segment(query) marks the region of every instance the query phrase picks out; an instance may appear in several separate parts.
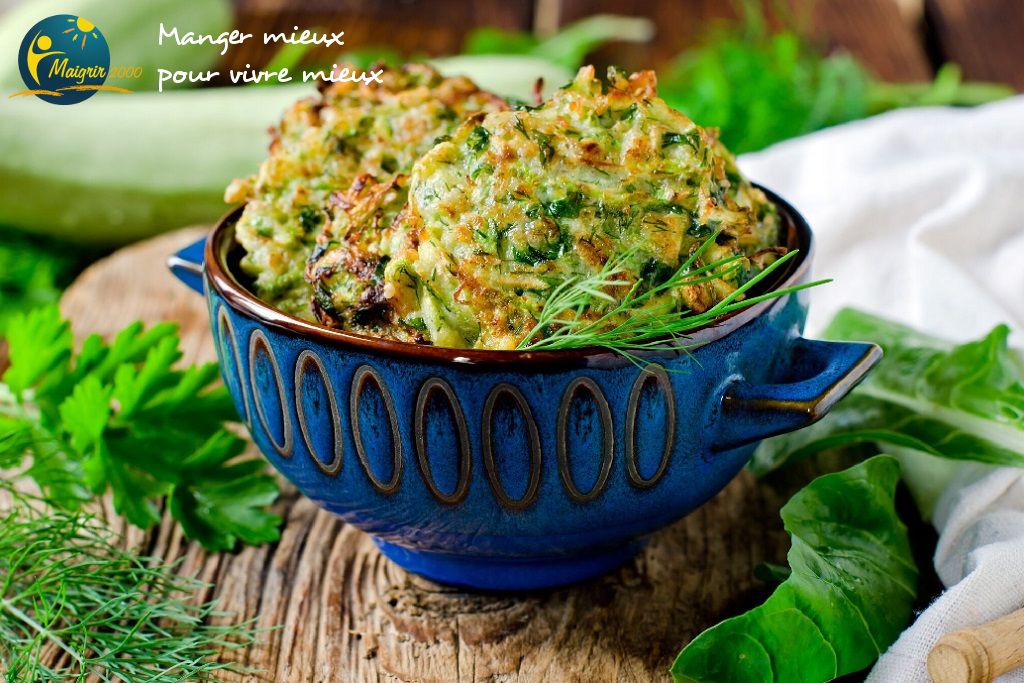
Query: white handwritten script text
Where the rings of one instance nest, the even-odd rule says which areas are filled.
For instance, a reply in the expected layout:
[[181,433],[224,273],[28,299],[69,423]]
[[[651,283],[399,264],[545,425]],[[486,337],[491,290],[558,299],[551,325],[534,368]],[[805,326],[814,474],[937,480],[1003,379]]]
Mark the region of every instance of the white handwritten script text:
[[[383,83],[381,76],[383,69],[359,72],[333,64],[331,70],[304,71],[293,76],[287,68],[271,71],[254,69],[247,63],[245,69],[228,71],[228,77],[233,84],[266,83],[270,82],[287,83],[300,76],[302,81],[349,82],[368,84],[372,82]],[[200,45],[220,46],[220,55],[225,55],[232,46],[240,45],[252,38],[253,34],[234,30],[216,35],[189,31],[182,33],[174,26],[168,28],[161,22],[159,29],[158,44],[162,46],[166,40],[179,46]],[[263,33],[263,44],[279,44],[322,46],[344,46],[344,31],[319,33],[311,30],[301,30],[296,25],[291,33]],[[162,92],[165,83],[181,84],[188,83],[208,83],[221,75],[221,71],[189,71],[158,69],[158,90]]]

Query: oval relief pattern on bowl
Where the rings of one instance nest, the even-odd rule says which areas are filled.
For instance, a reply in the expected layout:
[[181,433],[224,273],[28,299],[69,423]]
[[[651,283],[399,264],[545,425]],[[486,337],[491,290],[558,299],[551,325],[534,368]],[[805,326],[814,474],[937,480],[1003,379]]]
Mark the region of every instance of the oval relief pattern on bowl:
[[[499,382],[489,390],[480,418],[482,467],[491,492],[500,507],[514,512],[529,509],[536,501],[540,491],[544,455],[539,426],[524,392],[509,382]],[[600,385],[588,376],[573,378],[562,391],[555,425],[554,454],[563,488],[571,501],[582,505],[597,499],[606,489],[614,462],[615,440],[611,407]],[[422,482],[439,503],[456,506],[467,498],[472,481],[473,456],[466,416],[453,386],[440,377],[428,377],[419,388],[412,421],[415,455]],[[348,392],[348,415],[356,458],[372,488],[385,496],[399,491],[403,474],[403,450],[399,418],[392,395],[381,374],[367,363],[356,368]],[[650,489],[663,478],[672,456],[676,426],[675,394],[666,370],[656,363],[642,368],[632,386],[626,406],[623,450],[628,481],[637,489]],[[299,353],[292,372],[295,410],[299,434],[317,469],[327,476],[338,476],[344,460],[342,412],[327,366],[315,350],[305,349]],[[249,337],[246,372],[236,365],[241,390],[247,419],[252,401],[258,423],[274,450],[283,458],[292,458],[294,443],[292,419],[287,400],[283,374],[269,339],[263,331],[255,328]],[[526,483],[510,494],[516,482],[503,482],[496,450],[495,416],[502,402],[523,426]],[[665,427],[653,474],[644,477],[637,439],[645,390],[653,382],[656,393],[652,400],[659,404]],[[582,412],[598,426],[600,459],[591,485],[580,484],[582,455],[574,454],[574,414]],[[431,453],[428,421],[446,412],[454,428],[455,454]],[[218,338],[222,361],[239,358],[237,342],[230,319],[222,308],[217,315]],[[444,492],[435,480],[434,457],[454,457],[455,486]],[[391,446],[372,453],[362,425],[364,420],[386,426]],[[324,428],[324,422],[330,422],[332,447],[328,453],[314,443],[315,430]],[[314,379],[321,384],[328,408],[324,412],[322,402],[307,400],[307,383]],[[273,389],[259,386],[257,363],[269,363]],[[374,464],[390,461],[390,474],[382,473]],[[282,428],[272,430],[272,418],[278,409]]]

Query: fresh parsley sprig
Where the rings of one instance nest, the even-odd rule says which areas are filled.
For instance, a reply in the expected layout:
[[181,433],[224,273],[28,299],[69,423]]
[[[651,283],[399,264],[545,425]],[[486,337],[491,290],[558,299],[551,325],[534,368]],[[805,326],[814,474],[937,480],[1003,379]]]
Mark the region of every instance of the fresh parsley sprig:
[[176,326],[165,322],[145,330],[140,322],[128,326],[108,345],[97,335],[89,336],[75,354],[71,329],[56,306],[45,306],[14,319],[8,331],[10,365],[0,385],[0,438],[0,462],[35,480],[47,501],[70,510],[109,489],[116,511],[137,527],[149,528],[160,520],[160,504],[165,501],[187,537],[197,540],[208,550],[229,550],[240,540],[251,545],[277,540],[280,518],[265,509],[279,494],[275,480],[265,470],[262,460],[241,457],[246,443],[225,428],[236,416],[226,389],[216,385],[216,363],[174,368],[181,356]]
[[[552,289],[546,297],[534,326],[519,345],[520,350],[553,350],[592,347],[602,347],[621,354],[637,363],[642,361],[634,352],[678,349],[686,333],[705,325],[722,315],[831,281],[827,279],[781,288],[747,298],[750,291],[797,255],[799,250],[791,250],[767,266],[706,311],[678,310],[670,303],[656,303],[658,298],[677,288],[731,276],[743,267],[744,256],[734,255],[698,266],[701,256],[717,237],[718,232],[708,238],[664,281],[649,287],[641,280],[631,283],[618,278],[626,269],[625,265],[636,253],[630,250],[609,259],[598,273],[567,279]],[[613,296],[611,290],[629,288],[622,296]]]
[[78,270],[97,254],[93,251],[80,249],[76,250],[56,241],[28,235],[15,230],[0,227],[0,337],[4,337],[12,318],[18,314],[38,306],[58,301],[62,290]]

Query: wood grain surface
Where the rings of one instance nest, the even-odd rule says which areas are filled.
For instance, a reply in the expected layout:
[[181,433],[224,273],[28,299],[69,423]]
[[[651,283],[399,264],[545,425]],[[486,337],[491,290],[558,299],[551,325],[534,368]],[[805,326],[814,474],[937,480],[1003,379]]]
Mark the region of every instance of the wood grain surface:
[[388,47],[405,56],[455,54],[460,51],[466,34],[475,26],[492,25],[508,30],[529,30],[533,11],[531,0],[428,0],[235,0],[235,27],[258,37],[228,52],[222,64],[223,69],[242,69],[248,64],[264,66],[277,49],[276,45],[265,45],[260,38],[264,30],[275,33],[291,31],[293,27],[345,32],[343,49],[317,47],[306,56],[307,64],[333,60],[342,52]]
[[[515,595],[471,593],[443,587],[405,572],[381,556],[369,538],[288,489],[277,506],[286,520],[280,543],[227,554],[209,554],[182,539],[168,519],[149,534],[128,529],[125,543],[162,558],[184,560],[181,569],[213,584],[210,594],[239,620],[252,619],[266,629],[258,646],[238,656],[240,663],[261,671],[235,680],[273,681],[560,682],[647,681],[668,680],[667,670],[679,649],[697,632],[762,600],[770,588],[753,578],[753,568],[762,561],[783,562],[788,541],[776,514],[784,496],[743,473],[712,501],[687,518],[654,535],[645,551],[619,570],[571,588]],[[109,336],[134,319],[178,321],[187,363],[215,359],[203,300],[172,278],[163,266],[166,256],[203,233],[201,229],[186,229],[126,248],[90,267],[66,293],[62,304],[79,338],[93,331]]]
[[928,671],[933,683],[989,683],[998,677],[1024,666],[1024,608],[985,624],[952,632],[941,637],[930,653],[927,662]]
[[932,29],[936,48],[942,59],[960,64],[967,78],[1008,83],[1018,91],[1024,91],[1024,69],[1020,66],[1024,60],[1024,4],[1017,0],[926,0],[926,11],[928,22]]
[[[894,0],[814,0],[789,0],[788,4],[781,2],[764,3],[770,24],[776,27],[793,26],[825,53],[840,50],[850,52],[879,77],[897,81],[913,81],[931,78],[931,70],[919,25],[902,13]],[[680,52],[697,44],[727,20],[736,20],[738,4],[716,0],[689,0],[623,4],[620,0],[561,0],[559,18],[562,25],[599,12],[620,13],[650,17],[656,25],[655,39],[646,44],[613,43],[593,55],[600,62],[617,64],[632,69],[657,67],[668,62]],[[782,8],[792,8],[783,17]]]

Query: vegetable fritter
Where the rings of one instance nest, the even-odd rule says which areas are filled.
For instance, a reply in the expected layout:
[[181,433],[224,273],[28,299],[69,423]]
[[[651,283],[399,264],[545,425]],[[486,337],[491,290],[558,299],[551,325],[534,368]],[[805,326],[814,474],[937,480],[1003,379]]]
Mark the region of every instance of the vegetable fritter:
[[533,327],[550,290],[566,280],[597,274],[611,257],[625,264],[615,277],[624,286],[609,286],[593,298],[584,318],[596,319],[635,284],[649,288],[665,281],[700,244],[717,234],[711,246],[700,254],[694,268],[734,255],[740,258],[718,277],[668,290],[645,305],[703,312],[735,290],[785,250],[778,246],[778,218],[773,204],[740,174],[730,153],[717,141],[717,131],[701,128],[657,98],[655,74],[649,71],[629,75],[612,69],[605,84],[595,77],[593,67],[583,67],[573,82],[539,107],[476,114],[417,161],[408,180],[408,201],[390,229],[383,232],[374,269],[373,334],[398,339],[420,336],[423,341],[444,347],[515,349]]
[[[306,262],[330,222],[332,237],[321,241],[320,251],[350,247],[350,260],[339,264],[335,280],[348,278],[351,291],[362,291],[367,262],[360,252],[375,253],[376,229],[387,224],[405,201],[404,178],[418,158],[472,114],[506,108],[502,99],[480,90],[468,78],[444,78],[426,65],[409,65],[399,70],[386,70],[383,84],[332,83],[317,95],[297,102],[286,111],[271,143],[269,156],[254,177],[235,181],[225,193],[227,202],[247,202],[236,228],[236,237],[246,251],[241,267],[254,278],[255,294],[283,311],[310,318],[313,291],[304,278]],[[358,217],[359,230],[369,230],[371,234],[351,235],[347,217],[336,220],[334,214],[347,212],[350,200],[369,211],[381,211],[380,218]],[[354,303],[359,294],[353,294],[324,309]],[[330,298],[320,295],[317,300],[329,304]],[[366,192],[378,193],[368,199]]]

